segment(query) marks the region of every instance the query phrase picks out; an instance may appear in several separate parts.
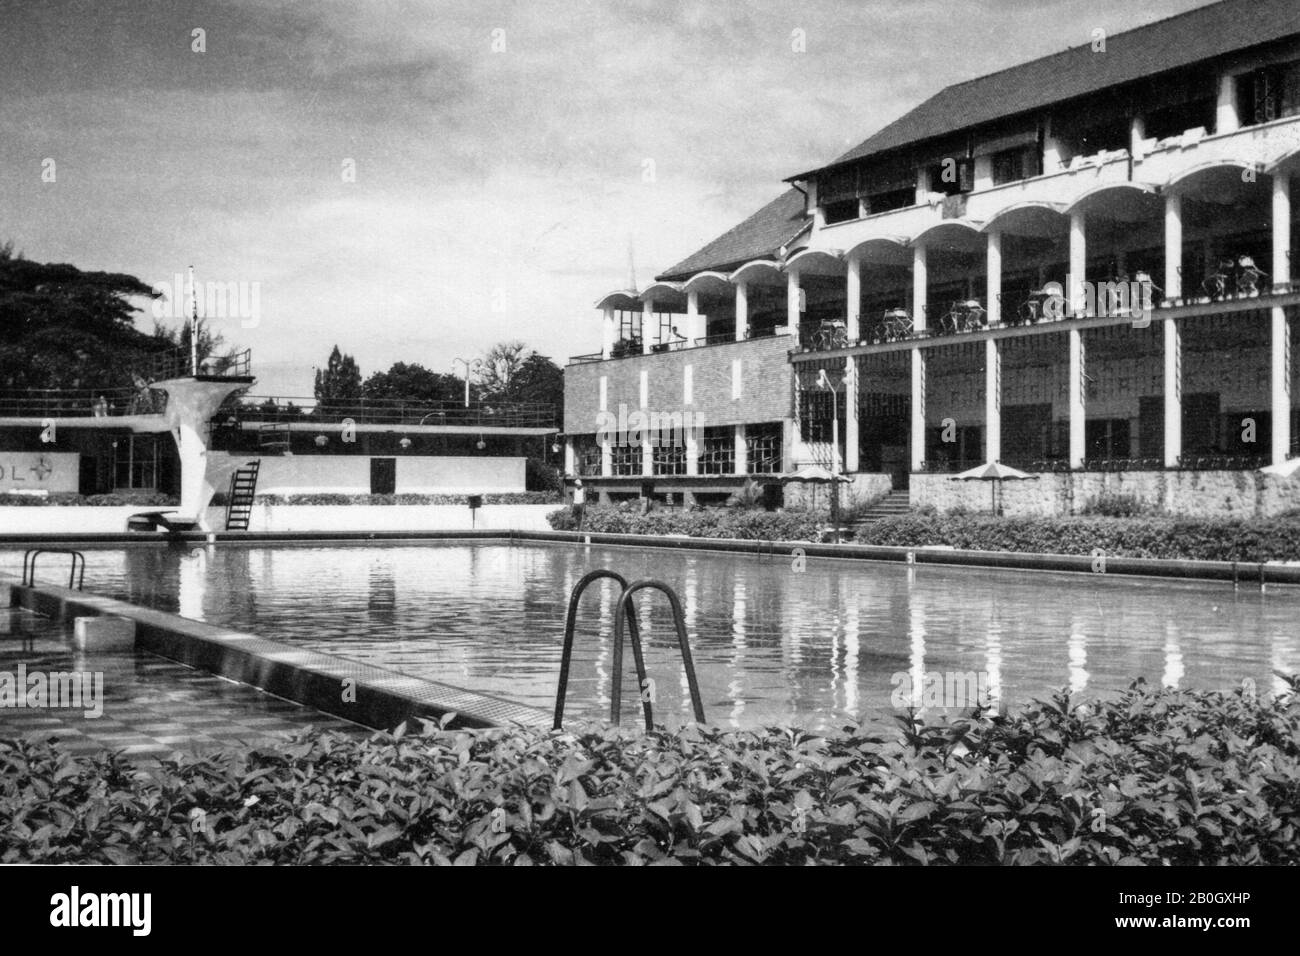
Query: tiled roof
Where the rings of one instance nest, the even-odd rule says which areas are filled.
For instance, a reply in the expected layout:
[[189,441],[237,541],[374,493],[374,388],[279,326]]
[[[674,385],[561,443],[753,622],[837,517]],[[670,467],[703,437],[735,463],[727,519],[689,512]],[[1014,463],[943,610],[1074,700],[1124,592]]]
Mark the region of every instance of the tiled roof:
[[805,214],[805,198],[799,190],[790,189],[739,224],[656,278],[660,280],[684,279],[696,273],[710,269],[725,270],[758,258],[775,258],[780,247],[790,241],[809,219]]
[[827,165],[790,178],[797,179],[827,168],[1006,117],[1013,116],[1241,50],[1300,34],[1300,4],[1295,0],[1224,0],[1135,29],[1106,37],[1105,52],[1096,52],[1087,44],[946,88]]

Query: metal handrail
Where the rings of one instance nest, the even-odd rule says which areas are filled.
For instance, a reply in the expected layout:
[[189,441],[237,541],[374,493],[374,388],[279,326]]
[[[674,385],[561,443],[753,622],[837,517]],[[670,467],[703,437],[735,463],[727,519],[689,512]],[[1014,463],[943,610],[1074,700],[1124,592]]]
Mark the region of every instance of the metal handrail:
[[237,405],[222,410],[217,417],[222,421],[234,416],[239,422],[275,423],[287,430],[295,423],[319,426],[340,424],[347,418],[356,424],[371,423],[417,425],[425,424],[526,427],[554,427],[555,407],[544,403],[476,402],[467,407],[459,402],[447,401],[439,402],[378,399],[371,400],[359,399],[341,402],[326,400],[322,402],[312,398],[245,396]]
[[[660,590],[668,597],[672,611],[695,718],[698,723],[705,723],[705,716],[686,631],[684,616],[679,598],[671,587],[660,581],[649,579],[642,579],[626,587],[619,599],[615,612],[615,622],[611,711],[611,722],[618,724],[621,709],[622,651],[623,625],[624,615],[632,615],[631,597],[636,591],[646,589]],[[647,731],[653,730],[651,702],[642,695]],[[643,689],[645,680],[642,667],[637,673]],[[639,640],[633,642],[634,655],[639,654]]]
[[[609,569],[598,569],[585,574],[572,589],[568,606],[554,716],[553,730],[561,730],[576,626],[576,617],[580,598],[587,587],[594,581],[606,578],[615,580],[622,589],[622,595],[627,592],[629,582],[621,575]],[[631,616],[630,633],[639,685],[643,687],[646,677],[638,624],[635,619],[635,608],[629,604],[626,612]],[[652,714],[649,702],[644,700],[646,725],[648,730],[652,728]],[[616,652],[616,659],[621,667],[621,629],[619,629],[619,643]],[[617,714],[617,702],[614,709]]]
[[43,554],[65,554],[71,556],[68,589],[73,589],[75,579],[77,590],[84,590],[85,558],[82,552],[70,549],[50,549],[30,549],[26,551],[23,558],[22,579],[23,586],[31,587],[35,585],[36,558]]

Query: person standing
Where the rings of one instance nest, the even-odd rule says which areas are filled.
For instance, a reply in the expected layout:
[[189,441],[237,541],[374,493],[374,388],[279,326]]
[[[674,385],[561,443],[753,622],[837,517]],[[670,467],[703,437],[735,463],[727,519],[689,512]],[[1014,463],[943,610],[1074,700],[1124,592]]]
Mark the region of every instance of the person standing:
[[582,482],[580,478],[576,478],[574,484],[572,502],[572,514],[575,521],[575,526],[578,531],[582,530],[585,508],[585,490]]

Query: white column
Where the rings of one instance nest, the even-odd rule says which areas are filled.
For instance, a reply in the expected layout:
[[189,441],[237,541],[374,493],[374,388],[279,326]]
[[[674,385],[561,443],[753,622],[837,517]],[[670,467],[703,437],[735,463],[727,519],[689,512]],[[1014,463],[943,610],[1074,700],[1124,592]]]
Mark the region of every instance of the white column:
[[1085,304],[1084,285],[1086,281],[1086,217],[1082,210],[1076,210],[1071,213],[1069,228],[1069,274],[1066,295],[1073,315],[1078,316],[1082,315]]
[[[911,471],[916,472],[921,470],[924,461],[926,410],[925,355],[919,347],[913,346],[911,350]],[[922,243],[913,247],[913,327],[915,331],[923,331],[926,326],[926,312],[928,275],[926,246]]]
[[1236,77],[1229,73],[1224,73],[1220,78],[1216,108],[1216,127],[1214,133],[1227,133],[1237,131],[1240,127],[1240,120],[1237,108]]
[[1181,271],[1183,252],[1183,241],[1181,195],[1174,193],[1166,193],[1165,202],[1165,255],[1164,294],[1167,299],[1182,298]]
[[1068,332],[1069,364],[1068,397],[1069,437],[1069,466],[1074,469],[1081,468],[1086,452],[1085,432],[1086,422],[1086,355],[1081,330],[1073,326]]
[[644,299],[643,303],[642,326],[641,331],[643,354],[650,354],[652,345],[651,334],[654,323],[654,303],[653,299]]
[[911,359],[911,471],[917,472],[921,471],[924,462],[926,413],[925,404],[926,393],[925,370],[925,354],[919,347],[914,346],[910,349]]
[[913,246],[913,313],[912,318],[914,331],[923,331],[926,327],[926,315],[928,276],[926,246],[922,243]]
[[[1275,307],[1271,309],[1270,355],[1271,463],[1280,464],[1289,457],[1291,438],[1290,432],[1291,406],[1290,384],[1291,346],[1289,325],[1283,308]],[[1276,285],[1284,285],[1290,282],[1290,244],[1291,214],[1289,173],[1280,170],[1274,173],[1272,197],[1273,233],[1273,275],[1270,280]]]
[[801,317],[800,300],[800,282],[798,273],[796,269],[790,269],[787,274],[787,324],[791,335],[798,335]]
[[692,426],[688,426],[683,428],[684,434],[686,465],[686,475],[694,476],[699,474],[699,448],[698,439],[700,430]]
[[735,295],[735,333],[736,341],[744,341],[748,335],[748,306],[747,283],[739,280],[736,284]]
[[566,436],[564,452],[564,470],[566,475],[574,475],[577,473],[575,448],[574,439]]
[[642,477],[650,477],[654,475],[653,454],[654,448],[651,442],[651,438],[647,435],[642,442]]
[[734,427],[734,464],[735,474],[742,475],[748,474],[748,468],[746,436],[746,425],[737,423]]
[[861,261],[857,256],[852,256],[847,260],[846,283],[846,333],[850,344],[856,344],[860,338],[861,280]]
[[692,346],[696,344],[696,339],[704,336],[704,332],[699,328],[699,299],[697,291],[687,291],[687,309],[686,330],[687,346]]
[[1143,143],[1146,137],[1145,126],[1145,117],[1140,115],[1132,117],[1130,124],[1130,155],[1135,160],[1143,159]]
[[607,359],[611,357],[615,336],[615,324],[614,309],[606,306],[603,311],[602,330],[602,358]]
[[985,343],[985,461],[995,462],[1000,460],[1001,452],[1001,359],[999,343],[996,339],[990,338]]
[[613,476],[612,449],[610,439],[606,438],[601,441],[601,474],[604,478]]
[[1043,143],[1043,174],[1050,174],[1062,171],[1065,167],[1060,141],[1053,133],[1050,116],[1045,124]]
[[1288,172],[1277,170],[1273,176],[1272,204],[1272,282],[1276,285],[1289,284],[1291,268],[1290,254],[1291,250],[1291,219],[1290,176]]
[[1168,318],[1163,322],[1164,449],[1163,453],[1165,468],[1177,467],[1182,451],[1182,408],[1181,329],[1176,319]]
[[1002,253],[1001,234],[999,230],[993,229],[987,234],[986,259],[987,283],[986,293],[987,299],[986,304],[988,324],[994,326],[1001,322],[1001,305],[1000,298],[1002,283]]
[[845,405],[845,444],[844,471],[849,474],[857,472],[860,468],[859,451],[859,427],[858,412],[859,390],[858,359],[852,355],[846,358],[846,386],[843,398]]

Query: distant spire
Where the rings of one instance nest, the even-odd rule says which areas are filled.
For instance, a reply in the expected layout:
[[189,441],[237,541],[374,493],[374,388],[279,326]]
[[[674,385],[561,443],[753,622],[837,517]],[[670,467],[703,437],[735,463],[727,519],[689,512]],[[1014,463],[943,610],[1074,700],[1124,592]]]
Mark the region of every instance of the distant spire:
[[637,290],[637,283],[634,257],[633,238],[630,232],[627,237],[628,253],[628,280],[627,289],[631,291]]

